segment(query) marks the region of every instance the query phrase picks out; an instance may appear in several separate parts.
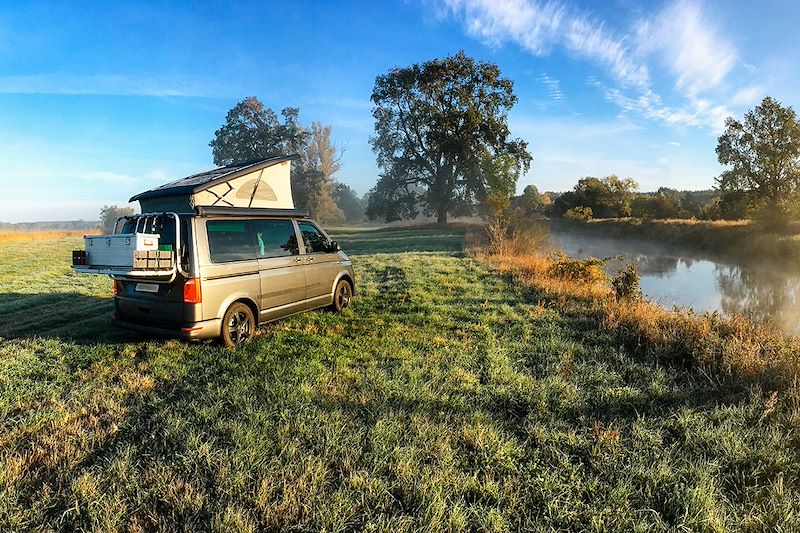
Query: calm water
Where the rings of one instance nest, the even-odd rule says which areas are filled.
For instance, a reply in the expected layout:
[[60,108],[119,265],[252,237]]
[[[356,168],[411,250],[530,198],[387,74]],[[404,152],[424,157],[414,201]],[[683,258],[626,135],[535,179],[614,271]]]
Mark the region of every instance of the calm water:
[[630,261],[636,261],[641,277],[640,284],[643,292],[649,299],[667,308],[678,306],[691,308],[698,312],[719,312],[726,315],[735,313],[748,315],[759,321],[773,321],[785,330],[800,333],[800,312],[797,307],[800,296],[800,266],[792,263],[771,261],[733,261],[729,259],[717,259],[663,247],[652,242],[605,239],[568,233],[555,233],[551,236],[568,255],[582,258],[591,257],[606,258],[621,255],[621,259],[610,259],[608,269],[613,273]]

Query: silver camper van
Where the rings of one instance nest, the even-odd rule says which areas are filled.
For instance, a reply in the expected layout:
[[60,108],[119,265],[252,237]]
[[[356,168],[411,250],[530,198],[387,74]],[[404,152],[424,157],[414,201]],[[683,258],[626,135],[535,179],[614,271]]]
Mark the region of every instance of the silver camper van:
[[291,156],[222,167],[185,178],[135,196],[130,200],[142,203],[142,214],[118,219],[113,235],[85,236],[85,250],[73,252],[73,265],[78,272],[110,275],[114,281],[115,307],[113,324],[125,328],[192,339],[219,338],[228,346],[243,344],[252,339],[257,325],[302,311],[325,307],[340,311],[349,306],[355,290],[355,277],[351,260],[319,225],[302,212],[294,209],[289,182]]

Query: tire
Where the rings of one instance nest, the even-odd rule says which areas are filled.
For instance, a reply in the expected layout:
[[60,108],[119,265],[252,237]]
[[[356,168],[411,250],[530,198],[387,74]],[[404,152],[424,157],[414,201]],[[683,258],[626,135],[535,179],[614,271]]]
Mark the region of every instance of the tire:
[[222,321],[222,330],[220,338],[223,344],[228,347],[236,347],[247,343],[251,341],[255,334],[256,324],[252,310],[246,304],[239,302],[235,302],[226,311]]
[[341,312],[345,309],[350,306],[352,301],[353,291],[351,284],[345,279],[341,279],[336,286],[333,297],[333,303],[330,309],[336,312]]

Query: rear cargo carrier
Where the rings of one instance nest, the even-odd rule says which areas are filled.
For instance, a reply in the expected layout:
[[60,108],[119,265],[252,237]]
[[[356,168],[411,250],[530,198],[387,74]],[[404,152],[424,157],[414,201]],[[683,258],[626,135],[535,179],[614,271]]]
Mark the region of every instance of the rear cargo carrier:
[[[180,217],[175,213],[148,213],[141,215],[134,215],[120,218],[115,225],[115,233],[109,235],[84,236],[84,250],[74,250],[72,254],[73,269],[77,272],[82,273],[141,278],[151,278],[155,282],[171,282],[181,270],[177,260],[181,257],[180,239],[175,238],[176,244],[160,244],[161,234],[152,232],[165,218],[171,218],[175,225],[175,236],[180,235]],[[116,233],[120,225],[121,221],[124,233]]]

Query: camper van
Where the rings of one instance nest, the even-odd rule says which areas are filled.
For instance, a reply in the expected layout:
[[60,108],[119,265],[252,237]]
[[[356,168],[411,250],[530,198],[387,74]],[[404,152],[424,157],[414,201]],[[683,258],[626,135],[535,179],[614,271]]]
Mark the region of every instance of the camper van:
[[134,196],[131,201],[140,201],[143,213],[118,219],[113,235],[85,236],[85,249],[73,252],[73,266],[77,272],[108,275],[113,278],[115,307],[113,324],[124,328],[191,339],[219,338],[228,346],[241,345],[253,339],[257,325],[303,311],[326,307],[339,312],[350,305],[355,289],[355,277],[351,260],[314,220],[294,207],[289,179],[291,156],[222,167],[184,178]]

